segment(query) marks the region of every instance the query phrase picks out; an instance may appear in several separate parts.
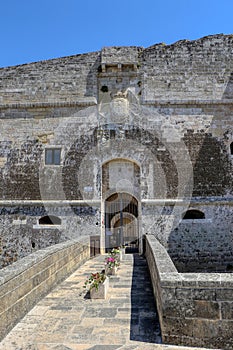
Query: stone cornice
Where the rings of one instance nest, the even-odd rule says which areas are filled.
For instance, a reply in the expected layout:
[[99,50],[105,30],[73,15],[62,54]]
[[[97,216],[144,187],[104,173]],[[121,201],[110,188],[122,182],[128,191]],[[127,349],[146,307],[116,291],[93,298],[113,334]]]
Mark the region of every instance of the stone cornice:
[[13,206],[17,205],[26,206],[67,206],[73,205],[84,206],[100,206],[101,204],[101,200],[95,199],[97,200],[0,200],[0,206]]
[[[93,200],[0,200],[0,206],[13,206],[17,205],[28,206],[41,206],[39,205],[48,206],[73,206],[71,205],[78,206],[96,206],[101,207],[101,199],[95,199]],[[233,197],[229,198],[210,197],[208,198],[203,198],[181,199],[177,198],[165,199],[142,199],[141,202],[144,205],[182,205],[186,204],[195,205],[217,205],[215,204],[222,205],[233,205]]]
[[232,105],[233,103],[233,99],[222,99],[220,100],[146,100],[142,101],[142,105],[145,105],[150,106],[148,105],[155,106],[164,106],[189,105],[193,106],[197,105],[200,106],[204,105],[203,106],[209,105],[207,106],[224,105]]
[[75,100],[77,101],[73,101],[55,102],[57,101],[51,102],[41,102],[43,101],[38,102],[14,103],[4,104],[0,104],[0,110],[3,109],[20,109],[41,108],[51,108],[72,107],[83,107],[92,106],[97,104],[97,101],[95,97],[88,97],[86,98],[82,98]]
[[[90,97],[86,98],[81,98],[74,101],[65,101],[61,102],[57,101],[51,102],[32,102],[18,103],[0,104],[0,109],[16,109],[51,108],[75,107],[85,107],[97,105],[97,99],[94,97]],[[225,99],[221,100],[145,100],[141,102],[141,105],[150,106],[162,107],[173,106],[188,106],[186,105],[195,106],[206,106],[229,105],[233,105],[233,99]]]
[[177,198],[165,199],[144,199],[140,202],[145,205],[185,205],[190,204],[190,206],[195,205],[217,205],[215,204],[222,205],[233,205],[233,198],[226,198],[214,197],[210,197],[208,198],[192,198],[190,199],[186,198],[182,199]]

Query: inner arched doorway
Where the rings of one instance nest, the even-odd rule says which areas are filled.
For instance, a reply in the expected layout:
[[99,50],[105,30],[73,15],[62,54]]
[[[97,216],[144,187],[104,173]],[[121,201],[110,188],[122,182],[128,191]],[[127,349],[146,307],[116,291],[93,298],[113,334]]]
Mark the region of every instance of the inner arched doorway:
[[112,249],[110,248],[123,245],[130,246],[134,246],[134,247],[138,245],[138,202],[136,198],[132,195],[128,193],[124,192],[119,192],[113,194],[105,200],[105,246],[107,250]]

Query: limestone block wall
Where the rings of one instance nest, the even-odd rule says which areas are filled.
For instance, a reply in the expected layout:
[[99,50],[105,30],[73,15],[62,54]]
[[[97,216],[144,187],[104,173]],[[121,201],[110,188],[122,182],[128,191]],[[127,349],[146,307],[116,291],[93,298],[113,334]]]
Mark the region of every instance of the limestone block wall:
[[[192,41],[182,41],[169,45],[159,44],[148,48],[134,47],[108,47],[96,52],[0,69],[0,200],[5,201],[57,201],[52,210],[32,203],[29,209],[19,208],[17,204],[11,204],[10,213],[3,202],[0,214],[0,246],[3,252],[12,250],[11,258],[21,257],[30,252],[32,239],[39,249],[75,236],[75,227],[81,235],[92,231],[97,234],[104,233],[104,225],[100,219],[99,211],[104,200],[108,184],[105,174],[108,162],[119,159],[130,161],[138,165],[137,181],[133,182],[126,178],[131,194],[135,195],[139,203],[139,222],[144,233],[153,233],[168,250],[179,268],[190,262],[189,268],[195,269],[196,261],[216,263],[225,259],[226,265],[232,264],[232,235],[233,157],[230,150],[230,145],[233,139],[233,120],[232,35],[215,35]],[[186,210],[193,205],[202,209],[210,223],[206,232],[206,223],[183,223],[182,213],[174,212],[175,200],[187,200]],[[64,224],[61,230],[33,227],[44,213],[60,216]],[[45,149],[57,147],[61,150],[61,165],[45,165]],[[59,201],[84,201],[78,205],[68,204],[75,215],[71,220],[64,205],[61,211]],[[180,220],[180,225],[172,226],[173,216]],[[150,203],[158,200],[162,202],[161,209]],[[92,200],[99,201],[97,207],[85,203]],[[119,186],[113,186],[110,193],[119,191]],[[167,204],[168,199],[172,201],[172,205]]]
[[90,251],[89,238],[81,239],[67,242],[56,245],[34,253],[7,267],[1,270],[0,275],[0,341],[23,316],[44,296],[58,283],[62,281],[67,276],[90,257]]
[[[80,110],[80,105],[75,108],[59,108],[55,109],[39,108],[41,109],[33,108],[25,110],[2,110],[1,119],[0,148],[0,197],[6,199],[31,199],[35,200],[44,199],[81,199],[81,194],[76,183],[77,181],[78,169],[82,159],[90,148],[94,147],[95,139],[93,135],[97,122],[95,113],[95,107],[89,109],[85,109],[86,114],[84,116]],[[63,166],[49,166],[45,167],[45,147],[58,147],[62,149],[61,156],[61,161]]]
[[164,248],[156,239],[153,235],[145,235],[145,253],[152,281],[154,293],[157,305],[159,316],[163,342],[169,344],[205,347],[216,349],[232,349],[233,345],[233,287],[232,274],[227,273],[223,274],[213,273],[209,274],[203,273],[178,273],[168,254]]
[[0,103],[8,104],[42,102],[68,102],[77,100],[77,98],[88,96],[96,96],[97,86],[96,72],[100,63],[100,52],[95,52],[86,54],[78,55],[33,63],[0,69]]
[[215,35],[202,38],[194,41],[182,40],[172,45],[161,44],[155,45],[144,50],[142,54],[142,68],[145,77],[144,81],[145,87],[143,91],[143,96],[145,100],[188,100],[199,99],[206,100],[228,98],[232,98],[232,53],[231,49],[233,41],[233,36]]
[[213,204],[206,205],[199,203],[199,205],[191,204],[191,208],[199,210],[205,214],[205,219],[197,219],[181,220],[179,224],[170,234],[167,243],[168,252],[179,272],[233,272],[233,201],[222,201],[222,202],[215,200]]
[[[171,45],[159,44],[147,48],[135,47],[117,47],[103,48],[102,51],[66,57],[0,69],[0,103],[34,102],[43,101],[75,101],[77,97],[93,96],[97,98],[98,90],[97,74],[115,73],[121,70],[125,75],[129,71],[138,71],[138,78],[136,82],[143,85],[140,95],[143,101],[199,99],[205,100],[218,99],[232,99],[232,53],[231,49],[233,40],[232,35],[213,35],[193,41],[182,40]],[[118,82],[119,86],[127,87]]]
[[[33,202],[14,201],[10,203],[2,202],[0,208],[0,268],[4,267],[40,249],[69,240],[74,240],[83,237],[88,237],[100,234],[100,203],[84,203],[58,202],[43,201]],[[47,215],[53,215],[61,220],[60,225],[49,225],[39,224],[39,219]]]
[[[165,247],[179,272],[231,272],[233,269],[233,211],[232,209],[233,201],[213,198],[209,198],[209,203],[205,200],[191,200],[189,204],[184,201],[171,203],[164,206],[155,201],[154,204],[144,201],[142,209],[143,214],[142,219],[142,227],[143,233],[153,234],[160,243]],[[189,209],[200,210],[205,215],[205,219],[183,219],[184,214]]]

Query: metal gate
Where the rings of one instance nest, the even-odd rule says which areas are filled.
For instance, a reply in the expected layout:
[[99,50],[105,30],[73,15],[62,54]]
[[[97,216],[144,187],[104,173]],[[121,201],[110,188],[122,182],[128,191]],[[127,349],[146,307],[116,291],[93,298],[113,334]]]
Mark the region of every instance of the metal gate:
[[121,192],[123,193],[116,193],[112,195],[106,200],[105,205],[105,213],[106,247],[107,249],[111,249],[112,247],[126,245],[130,246],[132,244],[136,242],[137,246],[138,238],[138,203],[135,197],[127,193]]

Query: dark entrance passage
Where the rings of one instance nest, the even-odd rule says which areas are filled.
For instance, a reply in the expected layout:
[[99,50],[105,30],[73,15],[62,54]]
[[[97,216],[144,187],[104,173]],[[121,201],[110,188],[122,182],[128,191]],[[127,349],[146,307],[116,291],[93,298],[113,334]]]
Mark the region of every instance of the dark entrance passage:
[[116,247],[125,245],[129,251],[129,248],[134,248],[134,251],[138,249],[138,202],[135,197],[127,193],[121,192],[123,193],[116,193],[112,195],[106,200],[105,205],[105,238],[106,250]]

